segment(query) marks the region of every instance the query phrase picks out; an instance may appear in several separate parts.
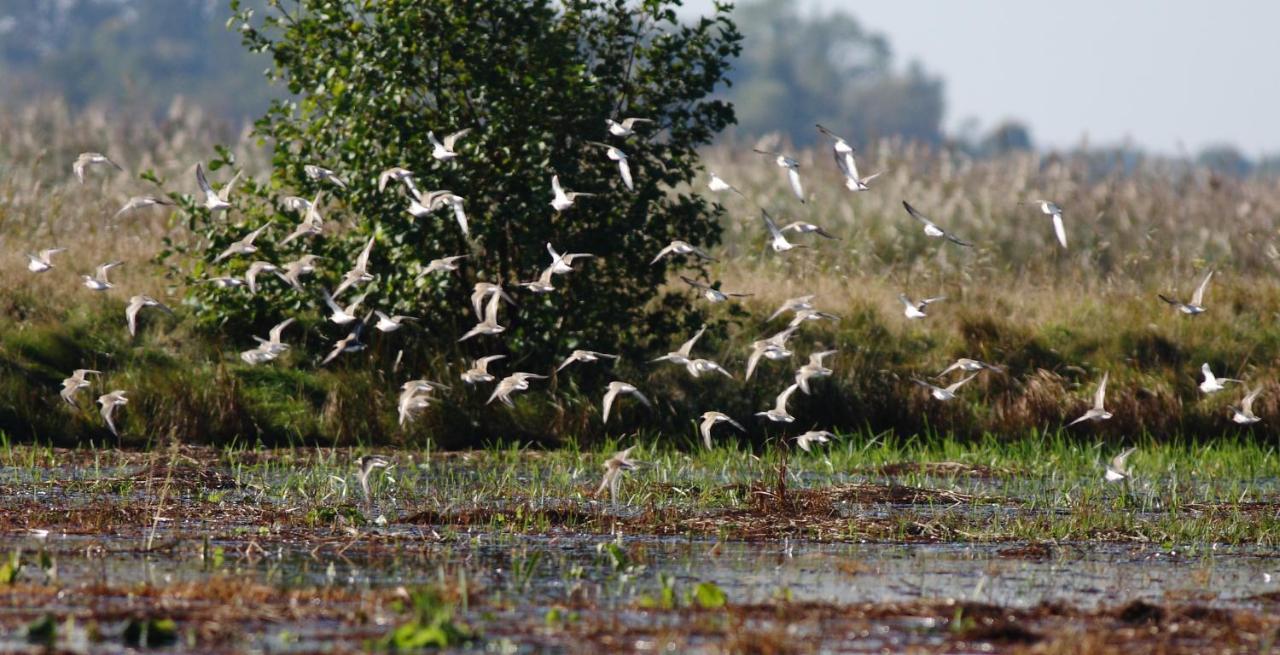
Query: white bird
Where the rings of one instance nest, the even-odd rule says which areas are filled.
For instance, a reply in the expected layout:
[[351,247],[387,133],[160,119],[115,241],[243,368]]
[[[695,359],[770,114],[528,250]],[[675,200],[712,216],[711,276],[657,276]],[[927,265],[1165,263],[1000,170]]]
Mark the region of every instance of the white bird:
[[374,313],[378,318],[374,328],[384,333],[389,333],[397,331],[403,326],[403,322],[407,320],[418,320],[419,317],[402,315],[388,315],[381,311],[375,309]]
[[468,370],[461,374],[461,379],[467,384],[473,385],[481,383],[494,381],[495,377],[488,372],[488,365],[493,362],[505,358],[507,355],[490,355],[475,359],[472,365]]
[[124,390],[114,390],[109,393],[99,396],[97,401],[101,406],[100,413],[113,435],[118,437],[119,435],[113,419],[113,415],[116,408],[127,404],[129,401]]
[[622,477],[626,471],[633,470],[638,466],[639,462],[630,459],[630,453],[636,446],[632,446],[611,456],[604,464],[605,473],[600,485],[595,492],[595,496],[601,495],[607,487],[610,492],[610,501],[616,503]]
[[130,336],[136,336],[137,317],[139,312],[145,307],[155,307],[164,311],[172,315],[172,310],[157,300],[147,295],[134,295],[130,299],[125,311]]
[[953,234],[941,228],[935,223],[920,213],[907,202],[903,200],[902,204],[908,213],[919,221],[924,225],[924,233],[928,236],[936,238],[944,238],[951,242],[964,247],[972,247],[973,244],[960,239]]
[[928,389],[932,397],[940,401],[947,401],[955,398],[960,387],[976,377],[976,372],[946,387],[939,387],[918,378],[913,378],[913,382]]
[[763,412],[758,412],[755,414],[774,422],[791,423],[796,419],[787,411],[787,404],[792,394],[798,389],[798,385],[793,384],[789,386],[777,396],[774,408]]
[[495,335],[504,331],[505,327],[497,323],[499,304],[505,293],[500,292],[491,294],[485,309],[483,318],[479,323],[460,338],[459,342],[467,340],[478,335]]
[[805,197],[798,171],[799,166],[799,162],[795,159],[780,153],[764,150],[757,148],[753,150],[758,153],[768,155],[774,157],[775,164],[779,167],[786,169],[791,188],[796,197],[803,203],[805,202]]
[[268,222],[252,231],[246,236],[230,245],[214,259],[215,263],[223,260],[234,255],[255,253],[258,249],[253,243],[264,231],[272,225],[272,220]]
[[708,411],[701,414],[699,430],[707,449],[712,449],[712,431],[715,425],[726,422],[740,431],[745,433],[746,429],[739,423],[727,415],[716,411]]
[[795,381],[803,393],[810,394],[809,381],[815,378],[828,377],[832,375],[833,371],[823,365],[823,359],[839,351],[832,350],[811,353],[808,362],[799,369],[795,376]]
[[380,173],[377,180],[378,190],[380,193],[384,192],[386,185],[391,181],[401,182],[412,195],[416,196],[418,193],[413,172],[403,167],[393,167]]
[[1201,371],[1204,377],[1204,381],[1200,383],[1199,389],[1207,395],[1224,389],[1226,382],[1242,383],[1242,380],[1227,378],[1219,378],[1215,376],[1211,370],[1210,366],[1207,362],[1202,364]]
[[75,369],[71,376],[62,381],[62,389],[59,396],[70,405],[79,408],[76,400],[76,396],[79,390],[84,388],[88,388],[91,384],[86,377],[87,374],[99,374],[99,371],[90,369]]
[[698,358],[690,360],[686,365],[687,370],[693,377],[698,378],[704,373],[719,373],[733,380],[733,375],[719,364],[711,360]]
[[731,298],[751,297],[752,293],[728,292],[721,290],[721,283],[718,281],[710,285],[683,275],[678,276],[687,284],[698,290],[699,294],[710,302],[717,303],[726,301]]
[[812,301],[816,298],[816,294],[808,294],[801,296],[787,299],[768,317],[767,321],[772,321],[786,312],[796,312],[816,309]]
[[392,465],[387,458],[379,455],[367,455],[360,458],[359,463],[359,468],[357,475],[366,503],[371,502],[369,479],[375,470],[388,468]]
[[1126,466],[1126,461],[1129,456],[1136,451],[1136,447],[1130,447],[1114,457],[1106,468],[1104,476],[1105,480],[1109,482],[1119,481],[1130,477],[1131,473]]
[[567,253],[561,254],[557,252],[550,242],[547,242],[546,248],[552,259],[550,270],[555,274],[566,274],[573,271],[572,264],[575,259],[594,258],[595,255],[587,253]]
[[315,272],[314,262],[321,257],[311,254],[306,254],[293,261],[286,263],[282,268],[283,273],[277,273],[280,277],[296,290],[302,291],[301,277],[305,275],[309,275]]
[[483,314],[482,310],[485,300],[492,295],[496,294],[510,304],[515,305],[515,301],[505,292],[500,285],[486,282],[478,282],[474,285],[471,300],[476,314],[478,318],[483,318]]
[[701,260],[710,261],[718,261],[703,250],[682,240],[673,240],[656,255],[651,262],[651,265],[655,264],[664,257],[671,255],[693,255]]
[[336,342],[327,356],[321,361],[320,365],[324,366],[342,354],[363,351],[367,345],[360,341],[360,337],[366,322],[365,321],[370,317],[366,315],[365,320],[358,321],[348,335]]
[[284,200],[285,207],[292,211],[302,211],[304,216],[293,232],[280,241],[279,245],[283,246],[296,239],[304,237],[313,237],[323,233],[324,219],[320,212],[319,208],[323,194],[323,191],[317,193],[315,199],[311,201],[295,196],[290,196]]
[[605,353],[587,350],[578,349],[573,351],[555,370],[558,372],[570,365],[576,363],[592,363],[606,358],[616,361],[620,359],[619,355]]
[[329,182],[343,189],[347,189],[347,183],[332,170],[315,165],[304,165],[304,172],[311,180]]
[[330,308],[331,312],[329,318],[334,323],[340,325],[345,325],[357,320],[358,318],[355,312],[365,298],[363,295],[357,298],[345,307],[339,306],[330,292],[324,289],[321,289],[323,299],[326,305]]
[[549,267],[543,270],[538,279],[526,282],[518,282],[517,285],[530,291],[537,294],[543,294],[556,291],[552,279],[553,273],[553,269]]
[[283,331],[296,320],[292,317],[284,320],[271,328],[268,339],[263,339],[256,336],[252,337],[259,343],[259,347],[255,349],[260,353],[262,357],[252,358],[256,360],[248,363],[259,363],[273,360],[291,347],[282,341]]
[[566,210],[572,206],[578,197],[590,197],[595,195],[594,193],[576,192],[566,192],[561,185],[557,175],[553,175],[552,182],[553,198],[550,204],[558,213]]
[[246,281],[241,278],[232,276],[217,276],[200,281],[204,283],[212,284],[222,289],[237,288],[246,285]]
[[904,304],[904,316],[909,319],[915,320],[927,317],[925,310],[929,304],[945,300],[947,296],[941,296],[923,299],[919,301],[913,301],[905,294],[899,294],[899,300]]
[[374,234],[369,240],[360,253],[352,269],[348,271],[333,292],[335,298],[348,288],[356,284],[362,284],[373,280],[374,276],[369,271],[369,261],[376,239]]
[[486,404],[492,403],[495,398],[509,407],[514,407],[514,403],[510,396],[513,392],[527,390],[529,386],[529,380],[544,379],[548,376],[516,371],[499,382]]
[[1046,200],[1036,200],[1031,203],[1038,207],[1042,213],[1051,217],[1055,233],[1059,242],[1064,249],[1068,248],[1062,210],[1056,203]]
[[776,252],[783,252],[798,248],[806,248],[807,246],[792,243],[788,241],[780,228],[765,209],[761,207],[761,215],[770,236],[770,246]]
[[940,379],[956,369],[965,372],[976,372],[984,370],[989,370],[1003,374],[1004,370],[1000,367],[985,363],[975,359],[967,358],[959,358],[934,377]]
[[42,273],[49,270],[54,267],[51,259],[54,254],[60,253],[65,251],[66,247],[57,247],[42,250],[36,253],[27,253],[28,262],[27,269],[34,273]]
[[84,286],[92,290],[99,291],[104,291],[114,286],[108,279],[108,271],[112,268],[122,265],[123,261],[116,261],[103,264],[97,267],[93,276],[87,275],[82,275],[83,282]]
[[845,178],[845,185],[851,191],[864,191],[869,189],[868,183],[880,175],[880,172],[864,177],[860,177],[858,172],[854,154],[856,150],[843,138],[833,133],[818,123],[816,128],[823,134],[833,139],[833,155],[839,169]]
[[251,294],[256,294],[257,290],[257,276],[263,273],[274,273],[283,279],[280,268],[274,264],[270,262],[258,260],[251,263],[245,274],[245,278]]
[[1106,411],[1104,405],[1106,388],[1109,375],[1109,372],[1105,372],[1097,389],[1095,394],[1093,406],[1083,415],[1068,424],[1068,426],[1076,424],[1087,420],[1094,421],[1106,420],[1112,418],[1112,413]]
[[458,157],[455,148],[458,140],[470,133],[471,128],[466,128],[444,136],[443,143],[436,138],[433,131],[428,131],[428,136],[433,146],[432,156],[439,161],[448,161]]
[[728,183],[721,178],[714,172],[709,172],[709,176],[708,189],[714,192],[731,191],[744,198],[746,197],[742,192],[732,185]]
[[411,395],[407,396],[401,396],[398,402],[398,425],[403,428],[409,421],[414,419],[419,413],[429,407],[430,403],[429,397],[420,395]]
[[651,362],[660,362],[664,361],[679,365],[687,366],[691,357],[692,349],[705,332],[707,328],[703,325],[690,339],[685,342],[675,351],[669,352],[665,355],[651,360]]
[[1259,422],[1262,419],[1256,415],[1252,408],[1254,402],[1261,393],[1263,389],[1260,385],[1259,387],[1249,390],[1243,398],[1240,407],[1231,407],[1233,415],[1232,419],[1236,424],[1246,425]]
[[73,171],[81,184],[84,184],[84,173],[89,166],[98,165],[109,165],[120,171],[124,171],[120,166],[103,154],[94,152],[86,152],[79,154],[73,165]]
[[617,398],[621,394],[628,394],[633,396],[648,408],[652,408],[651,402],[634,386],[628,383],[618,381],[614,381],[609,384],[602,405],[602,423],[607,423],[613,405]]
[[802,450],[809,453],[813,444],[825,444],[836,437],[834,433],[827,431],[809,431],[795,437],[796,445]]
[[833,240],[840,240],[840,238],[833,235],[820,226],[812,223],[801,221],[794,221],[781,228],[782,233],[790,231],[800,234],[816,234],[822,237]]
[[751,353],[748,359],[745,380],[750,380],[760,360],[764,358],[775,361],[791,357],[793,352],[786,348],[786,343],[798,328],[794,327],[787,328],[765,339],[755,341],[751,346]]
[[590,141],[590,144],[606,148],[606,156],[618,164],[620,176],[624,184],[629,191],[634,191],[633,179],[629,165],[627,155],[620,149],[614,146],[607,144],[598,142]]
[[1214,270],[1210,270],[1205,277],[1194,293],[1190,301],[1185,303],[1158,293],[1158,297],[1165,302],[1175,307],[1184,314],[1191,316],[1197,315],[1206,311],[1203,302],[1204,294],[1211,279],[1214,274]]
[[434,259],[429,262],[426,268],[421,271],[418,276],[423,277],[438,272],[452,272],[457,271],[459,267],[457,263],[469,255],[458,255],[456,256],[450,256]]
[[822,320],[828,320],[834,322],[839,322],[840,318],[833,314],[812,309],[803,309],[796,312],[789,325],[793,327],[797,327],[806,322]]
[[150,195],[132,197],[113,215],[113,219],[125,214],[136,210],[154,206],[173,206],[175,203],[166,199]]
[[635,133],[634,128],[637,123],[646,123],[653,122],[649,119],[632,117],[630,118],[625,118],[620,122],[610,119],[606,119],[606,124],[610,134],[616,137],[626,137]]
[[202,164],[197,162],[195,174],[200,191],[204,194],[203,206],[211,212],[225,211],[231,207],[229,201],[230,193],[244,172],[240,171],[219,191],[215,192],[208,180]]
[[408,209],[409,213],[416,218],[420,218],[441,209],[446,207],[451,209],[464,237],[469,238],[469,222],[465,210],[465,199],[447,190],[431,191],[425,195],[415,193]]

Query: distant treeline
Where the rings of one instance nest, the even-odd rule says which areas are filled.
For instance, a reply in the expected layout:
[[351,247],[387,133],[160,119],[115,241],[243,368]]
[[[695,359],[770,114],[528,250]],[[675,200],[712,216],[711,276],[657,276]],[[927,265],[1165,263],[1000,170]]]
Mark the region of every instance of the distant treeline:
[[[243,49],[226,0],[6,0],[0,3],[0,103],[20,103],[35,97],[61,97],[73,107],[103,105],[125,114],[132,112],[164,113],[178,96],[216,117],[239,122],[258,117],[282,90],[268,85],[263,74],[271,60]],[[945,82],[919,63],[896,61],[888,36],[871,30],[848,13],[813,14],[801,12],[797,0],[749,0],[738,5],[733,15],[745,37],[745,48],[721,94],[735,104],[739,125],[733,132],[740,139],[775,132],[801,147],[815,142],[814,123],[823,123],[865,144],[890,135],[983,156],[1035,148],[1030,127],[1014,120],[958,135],[944,133]],[[1203,149],[1195,159],[1227,175],[1280,174],[1280,155],[1252,160],[1230,144]],[[242,0],[242,5],[269,12],[266,0]]]

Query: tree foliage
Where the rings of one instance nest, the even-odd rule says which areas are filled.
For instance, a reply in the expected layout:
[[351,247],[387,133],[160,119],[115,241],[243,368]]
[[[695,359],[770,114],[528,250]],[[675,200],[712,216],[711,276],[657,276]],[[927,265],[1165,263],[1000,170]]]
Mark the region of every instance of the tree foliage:
[[[241,273],[253,258],[281,263],[307,251],[324,256],[320,270],[303,293],[269,282],[250,298],[244,290],[194,284],[190,300],[209,320],[258,328],[285,315],[317,316],[321,287],[332,290],[369,238],[375,239],[370,268],[377,279],[346,293],[343,302],[368,292],[364,307],[423,317],[427,337],[413,342],[452,355],[458,337],[477,322],[468,299],[476,281],[499,282],[514,293],[519,307],[503,309],[500,322],[507,328],[499,340],[463,344],[469,354],[511,351],[520,367],[543,364],[577,346],[636,353],[689,319],[685,294],[658,296],[667,276],[666,261],[650,266],[650,258],[673,238],[710,246],[719,239],[718,209],[687,188],[698,167],[697,149],[734,120],[732,108],[708,96],[722,82],[741,39],[724,6],[693,24],[680,23],[669,1],[577,0],[561,3],[548,0],[279,0],[265,15],[231,2],[246,46],[271,55],[274,75],[297,99],[277,100],[255,130],[274,147],[272,177],[267,185],[247,184],[230,222],[188,204],[193,229],[204,236],[194,277]],[[463,197],[472,232],[467,239],[447,209],[423,218],[411,217],[402,184],[378,191],[378,172],[397,166],[413,170],[420,190],[447,189]],[[548,242],[562,252],[592,252],[596,259],[575,262],[576,272],[555,277],[556,292],[542,295],[515,292],[515,282],[533,280],[549,265]],[[323,190],[324,234],[277,246],[302,217],[281,204],[287,194],[311,198]],[[258,241],[259,253],[215,264],[216,253],[268,220],[276,223]],[[429,130],[439,138],[462,128],[472,131],[457,144],[458,158],[444,163],[433,158]],[[550,205],[553,174],[567,189],[597,194],[558,214]],[[592,141],[613,143],[626,152],[636,182],[633,193],[624,187],[616,164]],[[468,254],[460,273],[419,276],[432,258]],[[606,118],[645,117],[634,136],[622,139],[607,134]],[[346,190],[305,175],[307,163],[332,169],[348,183]]]

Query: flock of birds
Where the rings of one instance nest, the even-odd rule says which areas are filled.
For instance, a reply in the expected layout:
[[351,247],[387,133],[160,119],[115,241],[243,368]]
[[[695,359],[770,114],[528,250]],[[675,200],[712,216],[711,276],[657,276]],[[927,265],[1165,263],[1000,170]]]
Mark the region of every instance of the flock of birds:
[[[369,262],[377,237],[370,238],[334,290],[320,290],[329,321],[351,329],[320,362],[324,366],[341,355],[363,350],[362,332],[375,315],[374,330],[392,333],[416,317],[388,314],[376,309],[360,314],[365,295],[339,301],[343,293],[375,279]],[[790,360],[789,340],[805,322],[840,319],[816,308],[814,294],[787,299],[768,319],[793,315],[786,329],[752,342],[744,376],[748,381],[762,361]],[[409,202],[406,211],[416,219],[448,209],[464,236],[470,236],[464,198],[448,190],[422,191],[412,170],[395,166],[376,176],[379,192],[400,184]],[[283,264],[253,259],[242,276],[210,277],[207,282],[222,288],[244,287],[255,294],[263,274],[272,274],[294,289],[304,290],[303,278],[315,272],[318,256],[305,254]],[[505,355],[477,357],[459,377],[468,387],[496,382],[487,401],[514,406],[513,396],[547,375],[515,371],[499,380],[489,369]],[[755,413],[762,421],[785,425],[797,421],[787,407],[795,392],[810,393],[812,381],[834,373],[824,362],[837,350],[812,352],[771,408]],[[503,333],[500,315],[503,305],[516,303],[500,282],[476,282],[471,300],[478,321],[459,341]],[[917,377],[913,380],[939,402],[955,400],[964,385],[984,372],[1003,374],[1002,367],[962,357],[933,379],[943,380],[957,372],[962,377],[944,386]],[[790,234],[837,238],[821,226],[799,220],[780,226],[763,206],[759,210],[770,248],[779,253],[808,247],[790,240]],[[863,176],[858,169],[853,145],[819,124],[816,128],[832,141],[832,155],[849,192],[867,192],[880,172]],[[302,218],[280,245],[323,233],[323,189],[310,200],[292,195],[283,200],[284,207]],[[515,285],[535,295],[555,292],[555,277],[572,274],[577,262],[595,257],[589,253],[563,253],[546,243],[550,264],[533,280]],[[716,362],[693,353],[705,327],[674,350],[652,360],[684,367],[691,376],[734,374]],[[424,379],[404,381],[398,401],[399,424],[405,425],[431,405],[432,394],[446,385]],[[197,205],[214,214],[232,209],[230,195],[243,171],[215,191],[202,165],[196,164]],[[290,349],[282,336],[295,319],[290,317],[272,328],[266,339],[254,335],[258,345],[239,354],[250,366],[270,362]],[[600,413],[605,424],[624,396],[651,408],[651,401],[633,384],[615,379],[604,391]],[[622,474],[638,465],[628,448],[608,458],[599,491],[616,495]],[[799,202],[807,203],[798,160],[784,153],[755,149],[785,171],[788,184]],[[905,212],[921,224],[924,234],[965,249],[974,246],[904,201]],[[215,264],[257,253],[256,242],[274,223],[267,222],[225,248],[214,259]],[[711,263],[716,258],[695,244],[676,239],[655,253],[651,263],[678,256]],[[471,131],[465,128],[439,139],[430,132],[434,159],[445,163],[460,158],[459,143]],[[745,433],[744,425],[723,412],[707,411],[700,416],[699,434],[709,449],[717,426],[726,425]],[[616,166],[624,188],[631,191],[635,184],[626,153],[620,146],[592,140]],[[1204,296],[1213,274],[1210,270],[1188,301],[1159,296],[1188,317],[1205,312]],[[145,309],[172,310],[148,295],[133,295],[125,308],[126,327],[135,336],[140,313]],[[550,206],[557,212],[569,211],[579,199],[596,194],[566,190],[557,174],[552,176]],[[111,432],[118,435],[113,413],[129,402],[126,390],[115,389],[98,397],[102,417]],[[1068,425],[1112,418],[1105,406],[1108,373],[1103,373],[1090,408]],[[746,296],[681,274],[679,278],[710,303]],[[63,382],[61,398],[78,409],[77,394],[92,385],[88,376],[99,372],[80,368]],[[1047,199],[1028,202],[1051,220],[1058,243],[1068,248],[1062,208]],[[606,119],[607,136],[624,145],[646,118]],[[308,177],[339,192],[349,187],[342,174],[310,163],[303,168]],[[84,286],[99,293],[114,287],[107,274],[123,262],[111,261],[82,276]],[[904,293],[899,296],[907,320],[924,320],[931,305],[946,299],[942,296],[914,300]],[[619,355],[575,349],[555,370],[619,359]],[[1261,387],[1248,390],[1239,405],[1231,407],[1234,422],[1249,425],[1260,420],[1252,409]],[[121,167],[102,153],[82,153],[72,167],[82,184],[91,166]],[[423,276],[454,273],[468,254],[436,258],[418,273]],[[148,195],[129,198],[115,218],[147,207],[175,205],[164,197]],[[829,430],[812,430],[785,440],[806,451],[835,437]],[[54,268],[53,256],[65,249],[56,247],[29,254],[29,271],[42,274]],[[1201,391],[1215,394],[1235,379],[1216,377],[1205,363]],[[707,187],[714,193],[731,192],[749,201],[744,193],[711,171]],[[1126,450],[1107,467],[1107,480],[1124,479]],[[362,461],[362,486],[371,468],[386,466],[385,458]]]

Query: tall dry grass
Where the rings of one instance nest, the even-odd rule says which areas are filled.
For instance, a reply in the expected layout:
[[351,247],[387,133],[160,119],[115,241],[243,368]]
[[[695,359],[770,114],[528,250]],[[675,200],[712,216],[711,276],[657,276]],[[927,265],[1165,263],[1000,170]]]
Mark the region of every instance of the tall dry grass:
[[[707,150],[705,165],[742,190],[748,199],[721,196],[729,211],[714,273],[729,289],[753,291],[744,317],[718,305],[707,310],[729,327],[710,333],[698,350],[742,376],[749,342],[786,326],[762,320],[782,298],[817,292],[821,307],[844,317],[839,324],[808,324],[795,341],[796,361],[764,364],[754,381],[690,380],[682,370],[627,361],[608,374],[640,385],[659,405],[654,415],[626,409],[606,430],[598,421],[599,395],[584,372],[559,375],[508,412],[484,407],[486,393],[454,391],[406,432],[395,428],[389,348],[321,372],[304,353],[294,352],[275,369],[249,369],[234,357],[249,337],[197,332],[188,317],[149,319],[139,340],[123,340],[122,298],[144,292],[177,303],[183,288],[151,260],[169,238],[188,239],[172,212],[148,209],[113,224],[108,220],[129,196],[162,190],[138,176],[150,168],[169,190],[195,191],[193,166],[226,142],[252,177],[267,176],[267,155],[240,127],[220,124],[179,102],[165,120],[152,121],[42,104],[0,118],[0,234],[8,254],[0,260],[1,363],[11,374],[0,408],[0,427],[13,435],[76,440],[82,432],[104,437],[89,415],[72,415],[53,402],[58,376],[81,364],[114,370],[109,381],[139,391],[124,420],[134,434],[208,440],[350,441],[429,438],[454,447],[507,437],[544,443],[645,429],[691,434],[690,419],[711,408],[743,418],[770,405],[808,351],[836,346],[835,376],[792,404],[800,427],[1017,434],[1033,429],[1056,429],[1083,409],[1099,374],[1111,371],[1113,421],[1073,431],[1083,434],[1181,433],[1200,437],[1234,430],[1224,406],[1239,396],[1235,389],[1204,400],[1194,386],[1199,363],[1268,387],[1256,409],[1266,420],[1254,432],[1271,435],[1280,423],[1280,329],[1280,288],[1273,282],[1279,258],[1280,185],[1273,179],[1233,179],[1175,161],[1139,161],[1118,173],[1097,155],[1020,153],[983,161],[887,139],[864,148],[858,160],[863,172],[885,171],[865,193],[844,190],[827,148],[798,152],[809,203],[792,198],[783,171],[742,143]],[[933,374],[959,355],[1008,365],[1009,376],[982,376],[953,403],[933,403],[909,379]],[[767,251],[756,203],[783,219],[817,222],[842,239],[796,238],[814,248],[780,255]],[[1220,271],[1208,293],[1209,314],[1186,320],[1155,299],[1158,291],[1187,295],[1207,267]],[[900,206],[904,199],[977,246],[967,250],[927,238]],[[128,261],[109,295],[80,288],[78,275],[114,258]],[[71,161],[83,150],[107,152],[129,172],[95,169],[83,186],[71,175]],[[405,373],[455,381],[458,363],[421,353],[406,359]],[[1057,246],[1048,217],[1019,202],[1045,197],[1065,208],[1070,250]],[[903,319],[897,293],[949,296],[921,323]],[[68,247],[54,271],[36,277],[25,270],[23,252],[55,245]],[[295,337],[319,348],[318,337],[300,330]],[[370,398],[384,411],[371,416]]]

